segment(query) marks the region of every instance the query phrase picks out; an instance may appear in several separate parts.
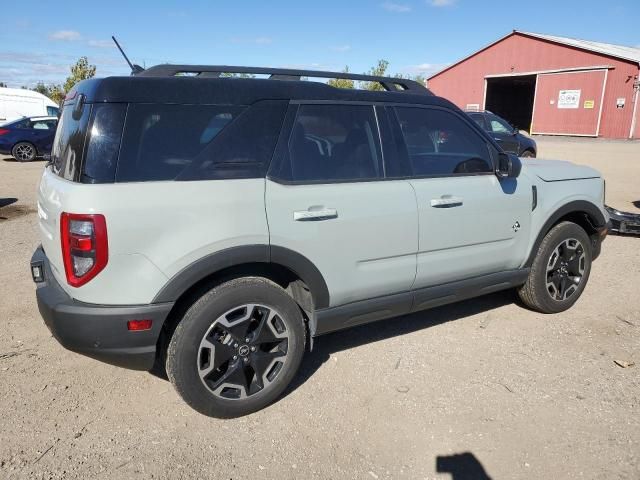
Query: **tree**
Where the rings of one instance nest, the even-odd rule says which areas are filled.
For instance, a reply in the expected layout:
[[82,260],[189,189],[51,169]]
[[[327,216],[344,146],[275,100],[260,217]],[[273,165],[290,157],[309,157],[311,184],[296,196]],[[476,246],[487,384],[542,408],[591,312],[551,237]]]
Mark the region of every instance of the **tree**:
[[[326,83],[329,85],[337,88],[352,89],[356,87],[353,80],[337,78],[335,79],[331,79]],[[349,73],[349,67],[345,66],[344,70],[342,70],[342,73]]]
[[51,87],[50,87],[46,85],[41,81],[40,80],[32,89],[32,90],[48,97],[52,96],[51,95]]
[[[376,76],[385,76],[387,70],[389,65],[388,61],[383,59],[379,59],[377,65],[369,70],[365,75]],[[365,82],[363,87],[368,90],[377,91],[383,91],[384,89],[380,83],[376,82]]]
[[417,74],[415,75],[398,73],[394,75],[394,78],[406,79],[415,81],[419,83],[424,86],[426,85],[426,78],[425,76],[421,74]]
[[62,104],[66,95],[66,93],[60,85],[52,85],[50,88],[49,98],[53,101],[59,105],[63,105]]
[[5,88],[7,87],[7,84],[4,82],[0,82],[0,87]]
[[94,77],[96,72],[96,66],[89,64],[87,57],[83,56],[71,67],[71,75],[66,80],[62,88],[65,93],[68,92],[80,81]]

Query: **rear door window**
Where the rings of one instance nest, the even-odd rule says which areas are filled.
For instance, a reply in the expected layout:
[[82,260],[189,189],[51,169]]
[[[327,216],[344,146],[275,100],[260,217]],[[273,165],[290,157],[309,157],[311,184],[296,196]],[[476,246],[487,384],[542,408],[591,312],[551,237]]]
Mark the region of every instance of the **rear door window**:
[[173,180],[184,171],[205,148],[223,129],[230,122],[242,111],[243,107],[235,106],[159,104],[130,104],[127,113],[126,123],[123,134],[116,176],[117,182]]
[[355,181],[382,178],[380,139],[373,107],[364,105],[326,105],[301,105],[296,118],[289,141],[288,155],[289,167],[283,170],[286,180],[297,182],[314,182]]
[[434,108],[396,107],[396,113],[407,149],[413,176],[447,176],[459,174],[472,174],[492,172],[492,164],[486,141],[459,117],[447,111]]

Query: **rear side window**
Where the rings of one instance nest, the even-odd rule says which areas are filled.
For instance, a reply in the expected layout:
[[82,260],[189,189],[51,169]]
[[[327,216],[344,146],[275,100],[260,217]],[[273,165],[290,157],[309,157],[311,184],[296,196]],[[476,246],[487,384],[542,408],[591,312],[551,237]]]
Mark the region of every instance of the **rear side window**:
[[76,181],[81,164],[82,155],[84,148],[86,131],[91,109],[89,105],[84,105],[79,112],[77,119],[73,117],[74,104],[64,105],[62,113],[56,132],[51,154],[52,169],[54,173],[68,180]]
[[88,142],[81,177],[81,183],[110,183],[114,181],[122,132],[126,111],[126,104],[98,104],[94,106],[88,134]]
[[59,108],[55,107],[48,106],[46,107],[47,113],[47,115],[52,116],[58,116],[59,112]]
[[354,105],[344,105],[301,105],[296,118],[289,141],[288,158],[288,167],[281,170],[285,180],[301,182],[355,181],[382,178],[380,142],[375,115],[372,106]]
[[468,174],[492,172],[491,161],[486,141],[469,126],[454,114],[441,109],[402,107],[397,107],[396,112],[406,146],[412,170],[414,176],[443,176],[459,174]]
[[288,101],[278,100],[264,100],[256,103],[247,109],[240,115],[223,131],[218,136],[216,131],[207,133],[216,137],[203,152],[197,156],[191,164],[178,176],[176,180],[202,180],[250,178],[258,178],[264,176],[269,165],[279,136],[288,105]]
[[184,171],[205,148],[242,110],[240,106],[153,104],[129,104],[115,180],[119,182],[173,180]]

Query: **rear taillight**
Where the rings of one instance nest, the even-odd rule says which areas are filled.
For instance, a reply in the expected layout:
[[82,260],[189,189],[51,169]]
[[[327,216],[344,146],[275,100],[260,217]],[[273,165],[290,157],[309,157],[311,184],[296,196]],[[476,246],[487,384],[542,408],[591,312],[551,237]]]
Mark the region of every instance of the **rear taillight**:
[[62,250],[66,276],[68,284],[74,287],[82,286],[92,279],[105,268],[108,260],[108,248],[106,224],[104,216],[99,214],[75,214],[63,212],[60,218]]
[[1,129],[0,127],[0,136],[3,135],[4,135],[10,132],[10,130],[6,129]]

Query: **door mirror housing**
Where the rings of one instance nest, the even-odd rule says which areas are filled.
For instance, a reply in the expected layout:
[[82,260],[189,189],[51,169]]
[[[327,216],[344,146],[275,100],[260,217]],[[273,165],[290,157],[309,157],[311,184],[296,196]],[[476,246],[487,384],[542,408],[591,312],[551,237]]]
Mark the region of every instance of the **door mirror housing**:
[[498,155],[498,161],[497,166],[495,171],[497,178],[517,178],[521,171],[522,165],[520,159],[515,155],[500,152]]
[[516,126],[512,125],[513,130],[512,133],[514,136],[518,134],[519,132],[519,128]]

